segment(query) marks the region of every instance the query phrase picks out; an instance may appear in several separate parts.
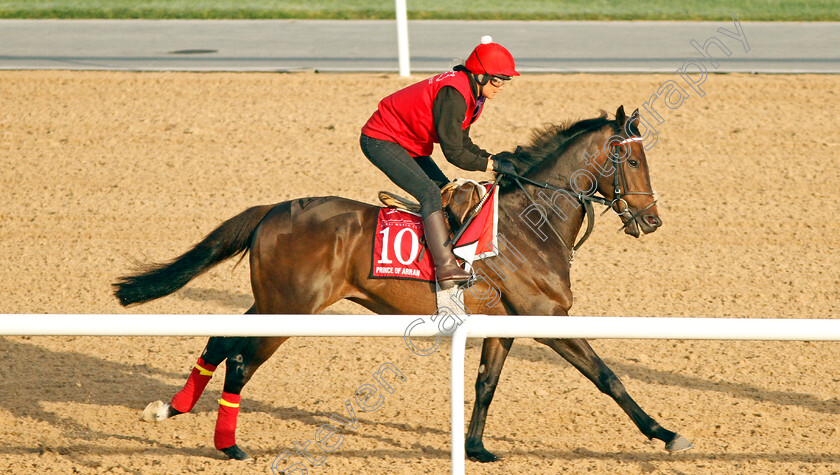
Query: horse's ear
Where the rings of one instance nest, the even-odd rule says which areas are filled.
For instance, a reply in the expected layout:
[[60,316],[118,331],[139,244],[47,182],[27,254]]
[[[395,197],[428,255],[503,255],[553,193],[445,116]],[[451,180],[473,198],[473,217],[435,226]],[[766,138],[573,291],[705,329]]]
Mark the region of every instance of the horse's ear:
[[626,116],[623,105],[622,105],[618,107],[618,108],[615,115],[617,124],[621,126],[625,123],[626,117]]
[[633,136],[639,134],[638,129],[638,124],[640,119],[639,110],[637,107],[633,112],[624,125],[624,128],[628,136]]

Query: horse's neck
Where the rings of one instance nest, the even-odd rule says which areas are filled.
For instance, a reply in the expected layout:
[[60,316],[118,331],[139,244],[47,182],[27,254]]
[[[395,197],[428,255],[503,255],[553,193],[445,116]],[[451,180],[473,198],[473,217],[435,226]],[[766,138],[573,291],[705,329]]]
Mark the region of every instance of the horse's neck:
[[528,174],[528,178],[548,183],[575,193],[582,190],[573,190],[572,179],[584,170],[595,175],[592,160],[588,158],[598,153],[600,146],[606,139],[609,134],[606,128],[592,132],[586,133],[578,138],[559,155],[547,157],[533,172]]
[[[546,255],[557,256],[558,262],[568,262],[570,249],[574,244],[584,217],[583,206],[574,206],[577,201],[571,194],[543,189],[523,183],[524,191],[518,187],[507,192],[502,196],[499,203],[500,221],[500,232],[519,242],[530,242],[535,247],[548,251]],[[564,266],[550,265],[549,267],[559,271]]]
[[[549,183],[566,191],[553,191],[522,183],[526,191],[516,187],[508,192],[503,200],[504,213],[510,219],[517,221],[516,227],[520,236],[541,241],[547,245],[556,245],[563,249],[566,260],[581,228],[584,216],[584,206],[575,198],[582,189],[573,190],[572,180],[580,170],[585,170],[595,175],[593,166],[586,157],[596,152],[609,133],[604,129],[584,134],[558,156],[546,158],[543,163],[526,176],[532,180]],[[539,212],[543,213],[547,222],[538,226],[534,224]],[[562,243],[557,239],[554,230],[562,237]],[[534,203],[527,197],[526,192],[534,199]]]

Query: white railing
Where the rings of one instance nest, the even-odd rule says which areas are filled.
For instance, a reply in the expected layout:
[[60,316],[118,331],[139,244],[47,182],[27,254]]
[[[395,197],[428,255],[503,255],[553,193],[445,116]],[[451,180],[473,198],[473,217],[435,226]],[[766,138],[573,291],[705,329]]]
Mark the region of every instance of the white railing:
[[464,362],[466,338],[509,337],[640,339],[758,340],[840,341],[840,320],[814,319],[766,319],[642,317],[565,317],[543,316],[496,316],[474,315],[469,317],[455,330],[452,340],[451,369],[451,455],[452,475],[463,475],[465,470],[464,431]]
[[[503,316],[471,315],[452,333],[451,378],[451,453],[452,473],[462,475],[465,469],[464,438],[464,362],[466,338],[509,337],[647,339],[761,340],[840,341],[840,320],[822,319],[775,319],[607,317]],[[424,315],[103,315],[77,314],[0,314],[0,335],[147,336],[285,336],[404,337],[407,328],[411,328],[411,337],[437,336],[436,325],[412,325],[419,318],[428,318]]]
[[[0,314],[0,335],[57,336],[343,336],[347,337],[370,336],[402,337],[407,327],[418,318],[428,319],[430,315],[297,315],[239,314],[229,315],[168,314]],[[418,325],[411,335],[416,337],[435,336],[436,325]]]

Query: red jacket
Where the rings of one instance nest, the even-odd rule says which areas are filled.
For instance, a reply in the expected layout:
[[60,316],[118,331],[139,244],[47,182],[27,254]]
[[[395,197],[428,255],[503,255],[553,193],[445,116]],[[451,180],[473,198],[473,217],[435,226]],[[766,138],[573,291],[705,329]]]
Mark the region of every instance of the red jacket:
[[462,127],[465,131],[480,115],[481,107],[475,115],[476,100],[473,96],[467,74],[458,70],[443,73],[400,90],[381,100],[377,109],[362,128],[362,133],[373,138],[398,143],[413,156],[431,156],[435,143],[439,143],[433,119],[432,109],[436,97],[441,88],[448,86],[455,88],[464,97],[467,107]]

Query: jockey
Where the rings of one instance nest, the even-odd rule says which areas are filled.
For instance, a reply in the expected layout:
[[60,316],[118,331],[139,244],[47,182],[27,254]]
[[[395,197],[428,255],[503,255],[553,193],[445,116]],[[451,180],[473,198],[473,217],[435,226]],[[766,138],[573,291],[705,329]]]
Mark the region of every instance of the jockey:
[[397,185],[419,201],[424,225],[426,242],[435,264],[436,280],[442,284],[464,284],[472,275],[458,265],[451,246],[445,244],[449,236],[448,227],[444,218],[440,189],[450,181],[430,157],[435,143],[439,143],[447,161],[464,170],[516,173],[516,169],[506,157],[512,156],[508,151],[493,155],[475,145],[469,137],[470,125],[480,117],[485,100],[494,98],[511,78],[520,74],[515,71],[514,59],[508,50],[486,35],[463,64],[453,69],[400,90],[383,99],[362,129],[360,144],[364,155]]

